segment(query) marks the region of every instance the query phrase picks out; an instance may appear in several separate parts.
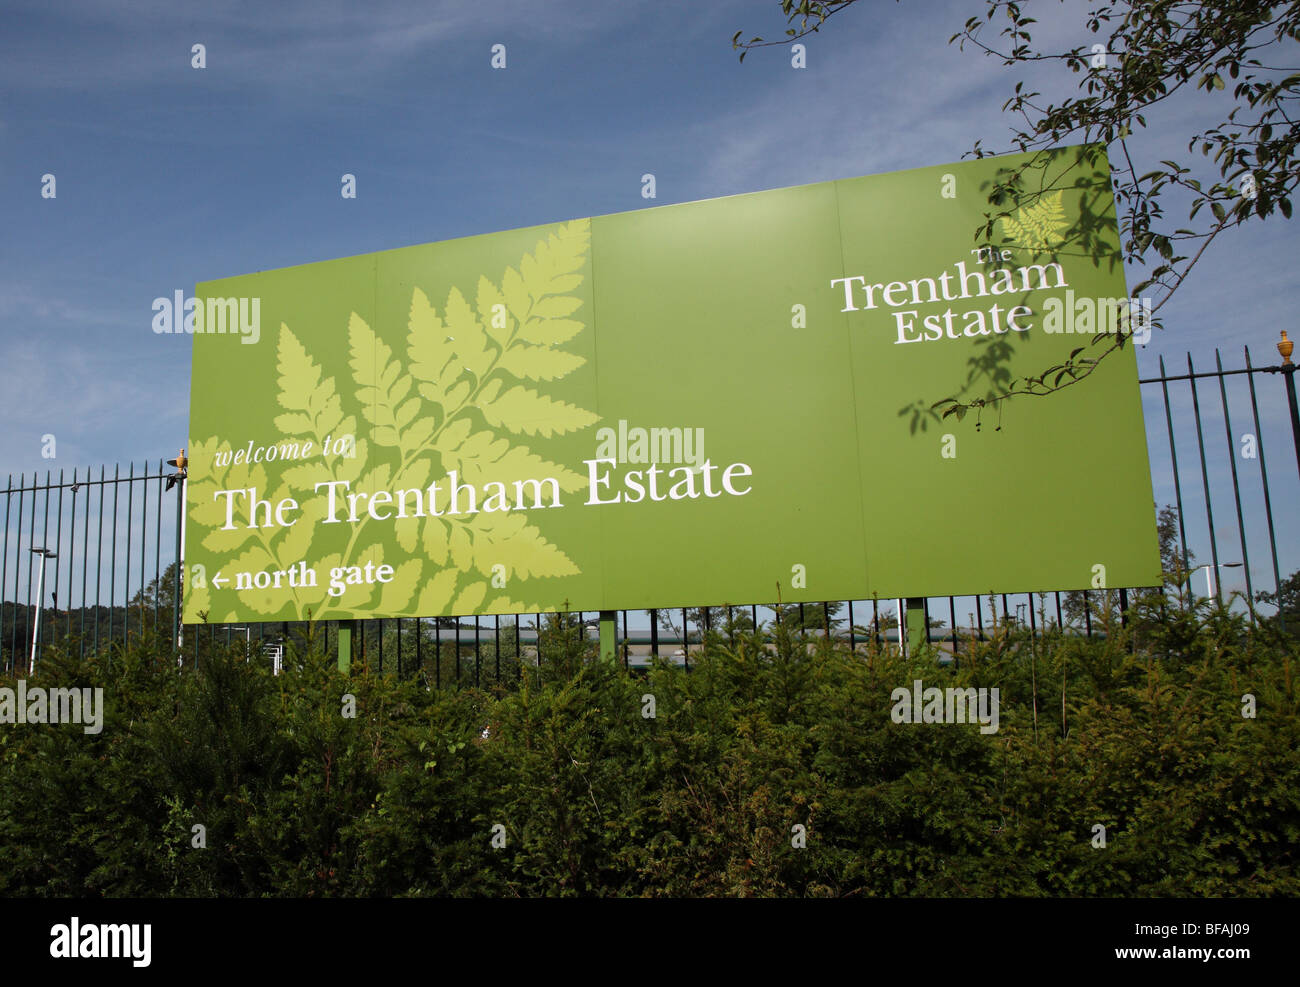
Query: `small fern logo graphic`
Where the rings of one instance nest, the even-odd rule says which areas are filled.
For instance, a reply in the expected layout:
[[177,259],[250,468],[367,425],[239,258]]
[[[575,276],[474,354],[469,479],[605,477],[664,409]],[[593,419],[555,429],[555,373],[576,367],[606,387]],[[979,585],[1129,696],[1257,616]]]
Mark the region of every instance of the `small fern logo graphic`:
[[1006,216],[1001,219],[1004,235],[1017,246],[1037,251],[1050,250],[1063,244],[1068,225],[1062,202],[1062,192],[1059,190],[1041,195],[1037,201],[1020,209],[1016,216]]
[[[412,289],[403,354],[398,355],[356,311],[347,319],[349,381],[328,376],[291,328],[280,324],[276,430],[319,451],[331,437],[358,435],[353,455],[312,456],[280,469],[274,480],[265,465],[216,466],[217,437],[195,443],[191,461],[210,464],[191,484],[190,524],[198,526],[204,550],[231,558],[228,572],[285,571],[303,559],[318,572],[317,585],[241,590],[239,607],[286,620],[307,615],[327,619],[361,611],[429,615],[490,610],[501,613],[545,609],[559,602],[531,580],[579,573],[578,565],[545,537],[525,509],[375,519],[362,508],[353,524],[329,524],[325,499],[314,492],[319,485],[343,480],[351,491],[423,489],[456,471],[461,483],[480,489],[486,484],[552,477],[565,493],[583,489],[587,478],[543,456],[545,440],[583,430],[598,421],[596,413],[545,394],[545,385],[568,376],[586,363],[586,357],[563,348],[588,327],[576,316],[584,301],[573,292],[581,285],[591,240],[588,219],[561,225],[494,282],[480,275],[470,303],[457,285],[450,286],[439,308],[419,286]],[[227,508],[214,497],[215,491],[251,487],[271,502],[291,495],[303,501],[301,516],[293,526],[224,529]],[[334,567],[392,564],[394,577],[386,583],[349,585],[341,596],[331,596],[325,575]],[[191,612],[212,607],[210,587],[192,587]],[[234,601],[208,616],[214,623],[237,617]],[[505,589],[492,581],[502,570],[510,574]],[[383,552],[394,540],[404,556]]]

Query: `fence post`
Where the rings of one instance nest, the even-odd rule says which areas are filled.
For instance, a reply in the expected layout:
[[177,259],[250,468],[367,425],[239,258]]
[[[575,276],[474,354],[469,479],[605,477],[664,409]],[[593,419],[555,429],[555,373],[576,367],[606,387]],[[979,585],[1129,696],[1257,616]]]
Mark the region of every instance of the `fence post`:
[[354,636],[357,621],[353,620],[339,622],[337,637],[338,643],[338,670],[342,673],[346,674],[350,673]]
[[616,612],[612,610],[601,610],[599,614],[599,636],[600,656],[602,660],[612,662],[616,661],[617,649],[616,639],[617,635],[616,624]]
[[185,478],[180,478],[176,486],[177,491],[176,506],[176,568],[173,607],[174,614],[173,625],[173,639],[179,649],[182,645],[181,626],[181,614],[183,587],[182,567],[183,563],[183,513]]
[[908,655],[912,657],[916,656],[922,644],[928,643],[928,623],[926,617],[925,598],[906,598],[906,626]]

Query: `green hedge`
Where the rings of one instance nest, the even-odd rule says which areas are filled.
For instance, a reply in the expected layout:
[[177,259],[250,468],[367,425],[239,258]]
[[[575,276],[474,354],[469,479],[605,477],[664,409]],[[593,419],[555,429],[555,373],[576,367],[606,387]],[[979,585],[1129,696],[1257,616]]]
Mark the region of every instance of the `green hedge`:
[[[146,640],[84,665],[50,652],[30,685],[102,686],[106,707],[103,732],[91,736],[75,725],[0,725],[0,893],[8,896],[791,895],[1055,896],[1296,895],[1300,810],[1300,732],[1292,674],[1294,646],[1225,612],[1205,611],[1146,621],[1136,642],[1119,628],[1106,640],[1028,636],[1002,628],[952,668],[931,651],[911,659],[777,633],[713,638],[688,671],[664,666],[639,675],[597,662],[585,642],[555,626],[541,663],[508,688],[430,688],[419,673],[402,680],[361,668],[343,677],[318,650],[291,654],[280,677],[237,651],[205,655],[197,668],[179,670],[166,644]],[[890,692],[916,678],[930,684],[1000,688],[1000,730],[985,736],[973,725],[894,724]],[[1257,717],[1242,716],[1245,693],[1256,696]],[[206,847],[192,847],[195,824],[205,827]],[[355,697],[356,717],[343,716],[345,693]],[[1105,826],[1106,848],[1093,846],[1097,824]]]

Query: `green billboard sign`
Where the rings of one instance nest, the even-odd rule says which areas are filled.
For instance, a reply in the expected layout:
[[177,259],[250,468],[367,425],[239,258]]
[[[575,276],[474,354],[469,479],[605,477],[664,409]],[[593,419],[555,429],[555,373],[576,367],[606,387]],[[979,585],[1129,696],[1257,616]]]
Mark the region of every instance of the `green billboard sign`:
[[1054,154],[1029,177],[1054,189],[1031,197],[977,241],[992,185],[1021,158],[993,158],[624,213],[386,251],[199,284],[184,328],[194,336],[186,531],[186,622],[470,614],[638,608],[939,595],[1158,584],[1160,569],[1134,347],[1125,345],[1072,387],[944,418],[932,406],[942,398],[984,399],[1083,350],[1126,294],[1104,155],[1077,147]]

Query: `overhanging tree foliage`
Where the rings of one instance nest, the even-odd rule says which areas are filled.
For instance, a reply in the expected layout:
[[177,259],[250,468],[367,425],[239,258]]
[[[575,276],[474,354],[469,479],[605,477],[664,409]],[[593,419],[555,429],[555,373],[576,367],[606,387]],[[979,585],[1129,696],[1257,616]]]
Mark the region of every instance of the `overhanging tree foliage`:
[[[1028,164],[1012,169],[989,193],[990,208],[975,238],[987,238],[1000,219],[1070,180],[1064,176],[1051,183],[1029,180],[1040,154],[1067,143],[1094,143],[1108,149],[1125,262],[1152,266],[1149,275],[1132,289],[1135,297],[1151,292],[1153,316],[1183,283],[1211,243],[1227,229],[1280,214],[1292,218],[1291,197],[1300,181],[1297,145],[1300,140],[1300,2],[1125,0],[1059,4],[1066,16],[1078,16],[1082,43],[1064,51],[1046,51],[1034,45],[1031,32],[1047,2],[986,0],[984,12],[970,18],[948,41],[980,50],[1011,68],[1052,61],[1069,66],[1077,80],[1075,95],[1043,94],[1018,81],[1003,107],[1013,121],[1007,150],[1036,154]],[[1047,380],[1048,373],[999,384],[989,397],[947,401],[948,412],[994,405],[1014,395],[1048,394],[1088,376],[1105,356],[1124,346],[1131,332],[1094,336],[1095,354]],[[1186,134],[1188,160],[1149,160],[1139,132],[1174,125],[1172,96],[1199,93],[1206,125]],[[781,41],[731,39],[743,57],[752,48],[788,43],[818,31],[831,18],[859,0],[779,0],[789,27]],[[980,139],[970,153],[978,157],[1000,152]],[[1184,222],[1165,215],[1166,207],[1187,215]],[[1086,229],[1073,233],[1086,244]]]

